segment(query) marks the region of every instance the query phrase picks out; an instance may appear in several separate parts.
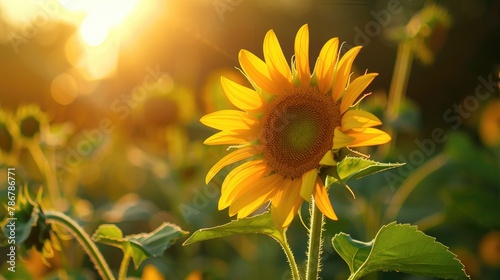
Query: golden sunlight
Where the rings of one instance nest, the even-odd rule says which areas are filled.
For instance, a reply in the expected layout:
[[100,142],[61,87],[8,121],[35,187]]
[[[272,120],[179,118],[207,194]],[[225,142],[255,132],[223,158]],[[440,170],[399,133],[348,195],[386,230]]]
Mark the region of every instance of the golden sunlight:
[[90,46],[100,46],[108,37],[112,28],[115,28],[123,24],[125,20],[130,14],[136,5],[137,0],[125,0],[121,1],[113,0],[104,2],[93,0],[91,1],[73,1],[66,3],[60,3],[64,8],[71,11],[85,11],[87,14],[83,20],[79,28],[80,35],[84,42]]

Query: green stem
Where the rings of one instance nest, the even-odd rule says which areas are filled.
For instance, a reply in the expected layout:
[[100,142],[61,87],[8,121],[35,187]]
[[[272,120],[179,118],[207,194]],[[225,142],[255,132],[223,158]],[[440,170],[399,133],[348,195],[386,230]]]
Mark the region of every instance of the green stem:
[[410,45],[406,42],[399,43],[395,64],[388,96],[387,112],[386,110],[387,122],[385,131],[392,136],[392,141],[382,147],[382,152],[386,156],[395,143],[397,134],[392,129],[390,124],[398,118],[400,110],[401,104],[404,98],[411,70],[413,58],[413,53]]
[[53,211],[46,211],[45,216],[47,222],[59,225],[70,232],[78,241],[87,253],[92,261],[95,265],[102,279],[111,280],[115,279],[107,263],[95,244],[90,237],[76,222],[66,215],[59,212]]
[[282,247],[287,257],[288,262],[290,266],[291,271],[293,280],[301,280],[301,279],[297,265],[293,254],[287,240],[286,233],[286,229],[284,229],[281,233],[281,240],[279,240]]
[[128,269],[131,258],[131,254],[128,252],[124,252],[124,254],[120,267],[118,280],[125,280],[127,276]]
[[320,268],[320,264],[322,249],[321,251],[322,241],[322,236],[324,221],[324,216],[322,212],[318,209],[313,199],[311,199],[311,217],[309,235],[308,250],[307,255],[306,280],[314,280],[318,279]]
[[401,42],[398,47],[397,57],[396,58],[394,70],[389,92],[387,113],[391,121],[398,117],[400,109],[401,103],[405,95],[406,90],[409,76],[412,64],[413,53],[409,44],[405,42]]
[[49,195],[53,206],[57,209],[59,201],[60,201],[61,197],[59,190],[57,178],[55,171],[52,166],[47,159],[41,148],[37,143],[31,142],[27,146],[34,160],[40,171],[44,177]]
[[422,180],[440,168],[446,163],[447,159],[446,155],[442,154],[438,154],[438,155],[431,159],[426,162],[415,170],[401,185],[393,196],[385,214],[384,221],[391,221],[395,220],[404,203],[412,191],[419,185]]

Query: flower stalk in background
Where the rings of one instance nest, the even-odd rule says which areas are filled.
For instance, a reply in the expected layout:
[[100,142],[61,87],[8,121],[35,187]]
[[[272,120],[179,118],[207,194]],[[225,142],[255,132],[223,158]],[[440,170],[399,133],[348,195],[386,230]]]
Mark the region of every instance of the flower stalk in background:
[[[387,121],[386,131],[395,139],[396,133],[392,131],[389,125],[398,119],[404,100],[407,86],[411,71],[414,56],[425,65],[432,64],[438,51],[442,48],[446,39],[447,32],[451,25],[451,18],[445,9],[437,5],[433,4],[425,7],[411,18],[405,26],[393,29],[388,33],[388,37],[392,40],[398,42],[398,49],[389,91],[386,117]],[[385,145],[383,153],[387,154],[396,141],[392,141],[389,145]]]
[[41,146],[41,144],[46,137],[49,129],[49,117],[42,111],[38,105],[34,104],[25,105],[18,108],[16,114],[19,130],[20,141],[29,151],[39,170],[44,177],[47,190],[53,206],[59,208],[62,204],[61,188],[60,190],[55,168],[51,164],[48,157],[44,152]]

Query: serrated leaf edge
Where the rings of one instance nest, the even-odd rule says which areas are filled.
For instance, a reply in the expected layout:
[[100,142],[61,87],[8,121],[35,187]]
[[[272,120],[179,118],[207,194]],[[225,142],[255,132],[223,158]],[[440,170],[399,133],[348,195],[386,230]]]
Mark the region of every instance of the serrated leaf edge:
[[350,276],[348,280],[355,280],[366,275],[367,274],[363,274],[357,275],[357,274],[365,265],[372,255],[374,246],[376,242],[376,240],[379,235],[383,230],[384,229],[394,224],[397,226],[408,226],[415,229],[415,231],[425,235],[425,236],[429,237],[436,243],[442,246],[447,249],[445,250],[450,253],[451,253],[454,258],[454,260],[458,261],[459,264],[462,265],[462,272],[463,270],[465,276],[470,279],[470,276],[466,273],[465,268],[465,267],[461,261],[457,258],[457,255],[449,250],[449,247],[436,240],[436,238],[428,235],[423,232],[424,231],[418,230],[418,226],[409,224],[407,223],[403,224],[399,224],[394,221],[390,223],[381,227],[372,241],[373,243],[370,252],[365,260],[361,266],[357,269],[355,273]]
[[[185,246],[198,242],[214,239],[220,237],[214,237],[201,240],[191,241],[192,238],[196,235],[201,232],[208,231],[220,228],[242,220],[255,219],[269,214],[269,212],[264,212],[264,213],[249,217],[247,217],[240,219],[233,220],[225,224],[220,225],[208,228],[204,228],[196,230],[194,233],[183,242],[182,246]],[[249,233],[262,234],[267,235],[275,239],[280,243],[282,242],[282,238],[281,234],[278,229],[274,228],[270,228],[270,229],[265,231],[259,232],[247,232]],[[231,231],[227,231],[232,234],[229,235],[235,234],[239,234],[237,233],[231,233]]]
[[[353,176],[375,165],[376,166],[382,166],[387,167],[387,168],[371,173],[367,175],[364,175],[360,177],[356,178],[356,180],[374,174],[382,172],[388,170],[406,165],[406,163],[401,163],[397,162],[393,163],[388,163],[378,162],[373,160],[367,159],[364,160],[371,162],[373,164],[371,165],[361,169],[357,172],[350,175],[345,178],[342,178],[342,180],[347,181]],[[360,157],[347,156],[342,160],[349,159],[360,159]]]

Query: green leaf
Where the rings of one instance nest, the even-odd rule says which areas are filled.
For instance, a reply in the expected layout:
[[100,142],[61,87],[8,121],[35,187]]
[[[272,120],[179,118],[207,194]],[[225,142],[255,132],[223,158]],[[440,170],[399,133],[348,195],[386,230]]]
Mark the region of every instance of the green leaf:
[[335,248],[339,254],[344,260],[347,263],[352,274],[359,268],[368,257],[372,247],[373,242],[366,243],[353,239],[348,235],[342,232],[333,237],[333,241]]
[[131,254],[136,270],[140,266],[143,261],[152,256],[159,256],[175,242],[178,238],[187,233],[174,224],[164,223],[151,233],[144,233],[132,235],[128,235],[124,237],[122,232],[116,225],[108,224],[100,225],[92,237],[95,242],[117,247],[123,250],[124,254]]
[[217,238],[229,236],[234,234],[249,233],[257,233],[269,235],[281,242],[282,236],[279,230],[273,224],[270,213],[266,211],[266,213],[250,217],[232,221],[226,224],[210,228],[206,228],[198,230],[191,235],[183,244],[185,246],[197,242]]
[[154,231],[150,233],[145,233],[130,235],[124,237],[135,244],[140,244],[142,249],[144,249],[149,255],[156,256],[162,255],[164,251],[174,244],[177,239],[182,236],[188,234],[188,232],[184,231],[176,225],[168,223],[164,223]]
[[348,156],[338,163],[337,168],[337,172],[340,178],[345,182],[352,179],[357,179],[376,173],[384,171],[390,169],[402,166],[406,163],[382,163],[360,157],[350,157]]
[[96,241],[104,243],[107,242],[112,242],[110,243],[123,239],[123,234],[121,230],[116,225],[112,224],[102,224],[104,225],[100,225],[94,234],[93,239]]
[[349,280],[353,280],[358,279],[367,274],[378,271],[395,271],[418,275],[434,277],[446,279],[470,279],[464,271],[464,267],[454,254],[448,250],[448,248],[431,237],[418,230],[416,226],[412,226],[405,224],[397,224],[394,222],[381,228],[374,239],[369,243],[364,243],[353,239],[348,235],[342,233],[335,235],[332,241],[334,248],[349,266],[351,273]]

